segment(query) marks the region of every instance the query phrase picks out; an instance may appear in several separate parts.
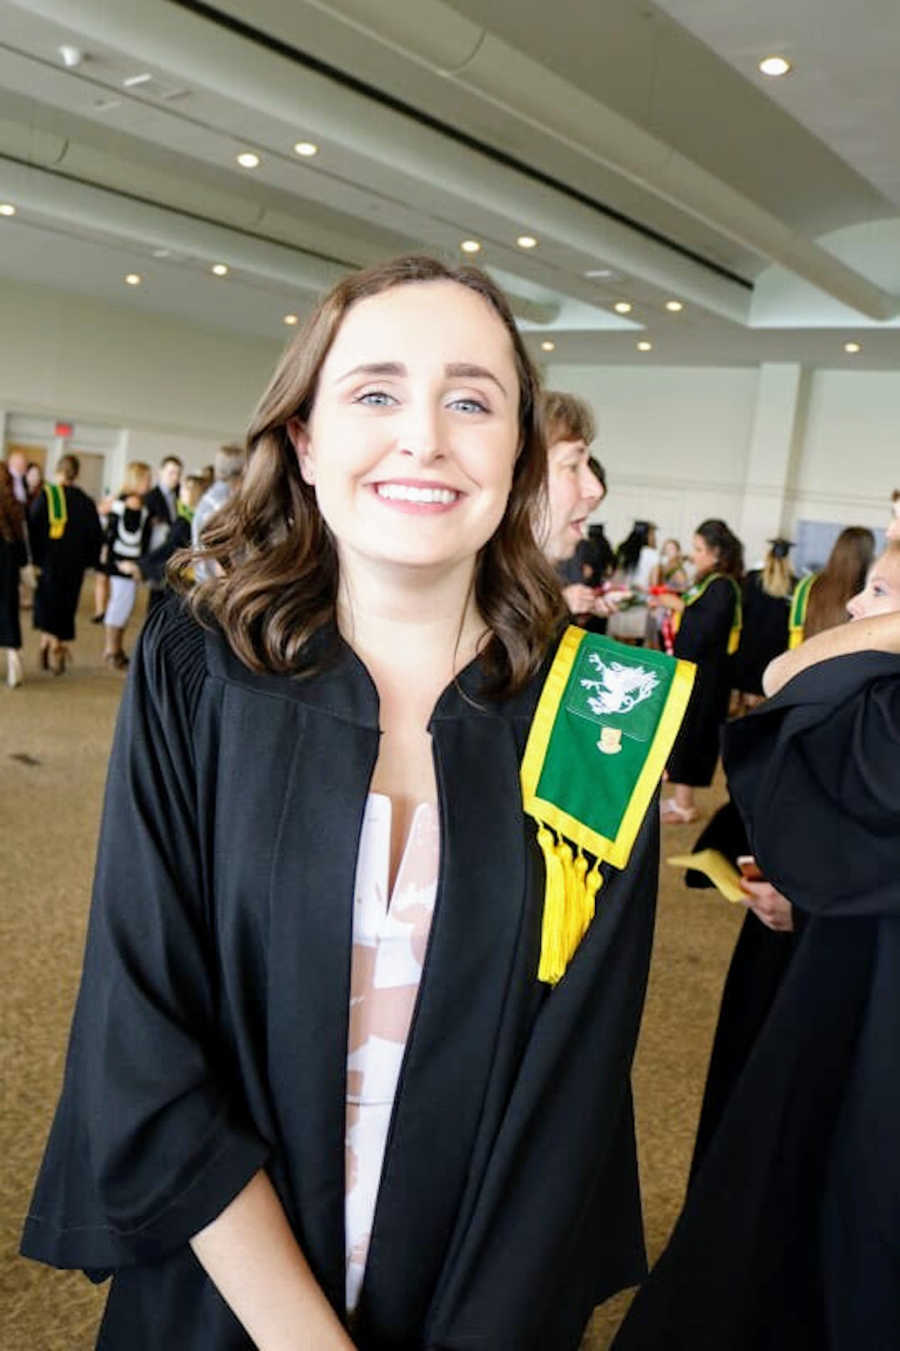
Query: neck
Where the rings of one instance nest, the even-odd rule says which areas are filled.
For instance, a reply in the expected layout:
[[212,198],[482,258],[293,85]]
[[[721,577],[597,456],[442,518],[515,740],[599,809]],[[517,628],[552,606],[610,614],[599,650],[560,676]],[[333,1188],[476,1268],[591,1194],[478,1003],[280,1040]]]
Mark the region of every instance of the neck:
[[418,685],[427,698],[445,687],[459,670],[473,659],[487,630],[473,596],[474,566],[472,559],[432,569],[383,564],[357,557],[342,549],[340,557],[340,581],[337,610],[338,626],[343,636],[366,664],[378,686],[404,681],[412,697]]

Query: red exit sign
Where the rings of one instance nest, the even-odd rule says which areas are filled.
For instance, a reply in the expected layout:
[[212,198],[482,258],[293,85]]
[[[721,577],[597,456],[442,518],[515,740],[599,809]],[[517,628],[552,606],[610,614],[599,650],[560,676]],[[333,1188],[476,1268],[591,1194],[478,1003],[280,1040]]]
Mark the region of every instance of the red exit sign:
[[54,435],[63,438],[70,438],[74,432],[74,426],[71,422],[57,421],[54,428]]

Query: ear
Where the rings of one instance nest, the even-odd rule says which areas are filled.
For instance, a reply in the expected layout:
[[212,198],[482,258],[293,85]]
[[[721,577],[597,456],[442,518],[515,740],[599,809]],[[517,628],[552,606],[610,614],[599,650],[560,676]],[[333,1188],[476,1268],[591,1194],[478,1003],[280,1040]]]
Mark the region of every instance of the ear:
[[312,485],[315,481],[315,467],[309,432],[305,423],[296,418],[289,421],[286,428],[289,437],[297,455],[301,475],[305,483]]

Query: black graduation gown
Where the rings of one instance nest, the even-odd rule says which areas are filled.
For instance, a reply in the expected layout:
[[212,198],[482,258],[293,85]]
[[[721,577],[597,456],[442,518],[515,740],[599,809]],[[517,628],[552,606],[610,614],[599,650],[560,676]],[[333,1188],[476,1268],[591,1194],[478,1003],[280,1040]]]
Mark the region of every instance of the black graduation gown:
[[805,671],[770,702],[728,728],[725,760],[733,795],[746,819],[753,851],[767,877],[808,916],[767,1018],[695,1178],[671,1242],[628,1314],[614,1345],[620,1351],[895,1351],[900,1341],[900,920],[900,658],[866,653],[838,658]]
[[[85,961],[60,1101],[23,1237],[22,1252],[50,1264],[115,1271],[98,1346],[119,1351],[244,1351],[252,1345],[187,1246],[264,1165],[312,1269],[335,1310],[343,1312],[345,1083],[353,889],[359,833],[379,742],[377,694],[364,668],[345,643],[322,673],[302,681],[248,672],[216,632],[205,632],[172,600],[147,620],[132,663],[112,753]],[[657,876],[658,812],[650,808],[626,870],[607,877],[594,921],[561,982],[553,989],[536,981],[544,884],[542,856],[521,805],[519,763],[543,678],[502,704],[478,702],[479,666],[474,662],[441,697],[431,719],[442,835],[439,887],[428,950],[395,1105],[353,1340],[368,1350],[574,1351],[594,1304],[645,1274],[629,1077],[648,968]]]
[[720,730],[727,716],[732,679],[733,661],[727,651],[729,636],[734,622],[735,592],[730,580],[720,577],[712,581],[698,599],[684,609],[674,646],[674,656],[695,662],[697,670],[688,708],[672,750],[667,767],[671,782],[694,786],[708,786],[712,781],[719,754]]
[[28,562],[24,538],[8,540],[0,533],[0,648],[20,649],[22,645],[19,592],[20,570]]
[[791,593],[784,597],[772,597],[762,588],[762,571],[754,570],[747,574],[742,589],[742,602],[743,620],[740,644],[734,660],[733,687],[745,693],[763,695],[762,676],[768,664],[787,649],[789,636],[788,627],[791,603]]
[[[691,1170],[693,1177],[717,1128],[727,1102],[767,1018],[805,919],[803,912],[795,908],[793,932],[772,931],[749,910],[741,928],[725,980],[698,1125]],[[736,866],[738,858],[751,852],[746,830],[736,807],[730,799],[715,813],[697,839],[692,852],[715,848]],[[688,869],[684,878],[688,888],[710,888],[713,884],[704,873]]]
[[65,642],[75,638],[75,620],[85,568],[98,566],[103,537],[95,503],[77,486],[66,486],[61,489],[65,494],[67,522],[62,538],[50,540],[47,498],[43,491],[36,498],[29,513],[29,533],[33,560],[42,570],[34,596],[33,619],[34,627]]

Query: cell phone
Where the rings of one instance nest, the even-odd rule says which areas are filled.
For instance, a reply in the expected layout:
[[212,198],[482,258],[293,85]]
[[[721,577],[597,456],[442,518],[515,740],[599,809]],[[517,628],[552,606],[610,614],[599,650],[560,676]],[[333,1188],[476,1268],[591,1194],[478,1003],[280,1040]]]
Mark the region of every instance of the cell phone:
[[761,881],[765,880],[763,875],[753,855],[743,855],[737,857],[737,866],[743,878],[749,881]]

